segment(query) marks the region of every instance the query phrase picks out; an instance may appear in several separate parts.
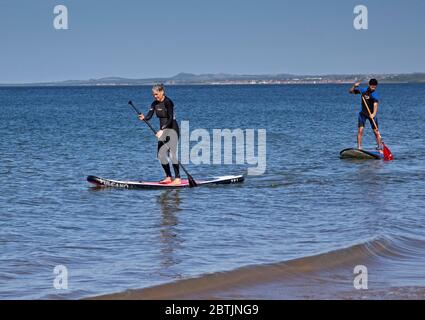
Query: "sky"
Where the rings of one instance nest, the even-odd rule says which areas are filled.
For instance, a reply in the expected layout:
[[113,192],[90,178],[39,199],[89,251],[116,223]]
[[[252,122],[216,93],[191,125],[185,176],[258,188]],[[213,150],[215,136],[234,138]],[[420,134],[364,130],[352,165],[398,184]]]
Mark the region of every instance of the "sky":
[[[56,81],[75,79],[81,80],[113,76],[131,78],[170,77],[181,72],[195,73],[264,74],[286,73],[304,75],[361,73],[400,73],[425,72],[425,0],[328,0],[316,1],[299,0],[295,1],[277,0],[163,0],[159,1],[129,0],[0,0],[0,83],[18,83]],[[54,15],[53,8],[58,5],[65,5],[68,10],[69,30],[56,30],[53,26]],[[356,16],[353,11],[356,5],[365,5],[368,9],[368,30],[355,30],[353,23]]]

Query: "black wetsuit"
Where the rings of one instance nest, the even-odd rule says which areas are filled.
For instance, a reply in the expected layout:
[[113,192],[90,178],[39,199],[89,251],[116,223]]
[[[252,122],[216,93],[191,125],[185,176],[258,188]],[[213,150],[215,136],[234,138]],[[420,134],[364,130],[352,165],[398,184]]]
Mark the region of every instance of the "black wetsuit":
[[[162,102],[156,101],[153,102],[149,111],[145,118],[148,122],[151,119],[154,113],[156,114],[160,121],[160,129],[165,130],[163,135],[158,143],[158,157],[160,157],[160,151],[163,146],[167,144],[166,148],[170,150],[165,153],[171,158],[173,163],[173,167],[175,174],[175,178],[180,178],[179,165],[177,160],[176,153],[178,141],[180,134],[178,124],[175,119],[174,110],[174,104],[170,98],[166,97]],[[171,171],[168,161],[165,165],[165,159],[160,159],[165,172],[167,177],[171,177]],[[170,134],[172,133],[168,129],[172,129],[177,135],[177,139],[170,139]],[[176,141],[170,141],[171,140],[178,140]]]

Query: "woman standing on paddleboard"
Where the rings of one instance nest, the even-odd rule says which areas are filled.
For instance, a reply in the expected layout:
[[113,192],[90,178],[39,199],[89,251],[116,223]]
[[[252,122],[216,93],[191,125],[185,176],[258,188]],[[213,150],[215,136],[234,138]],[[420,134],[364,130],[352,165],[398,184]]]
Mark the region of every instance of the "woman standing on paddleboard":
[[[177,121],[175,120],[174,107],[173,101],[165,95],[165,90],[163,84],[153,85],[152,94],[155,100],[152,104],[150,109],[146,116],[143,114],[139,114],[139,119],[149,121],[155,113],[159,119],[160,125],[160,129],[157,133],[158,143],[158,158],[160,161],[165,172],[166,177],[159,183],[177,185],[181,183],[178,160],[176,154],[179,136],[180,134]],[[169,160],[172,162],[175,175],[175,179],[173,181],[170,167]]]

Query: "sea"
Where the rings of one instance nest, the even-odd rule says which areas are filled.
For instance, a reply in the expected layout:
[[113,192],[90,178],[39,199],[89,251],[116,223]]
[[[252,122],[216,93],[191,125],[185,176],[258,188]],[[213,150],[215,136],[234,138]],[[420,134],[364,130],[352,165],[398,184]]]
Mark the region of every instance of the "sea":
[[[163,178],[162,168],[156,158],[157,142],[149,128],[139,120],[128,104],[129,99],[144,113],[148,111],[153,99],[149,86],[69,87],[0,87],[0,299],[78,299],[151,287],[219,273],[224,274],[249,267],[261,270],[271,265],[294,265],[300,267],[295,276],[302,291],[264,290],[245,292],[248,298],[389,299],[396,298],[425,299],[425,84],[381,84],[378,89],[381,98],[378,115],[381,135],[395,157],[393,161],[339,159],[341,149],[356,147],[357,117],[361,107],[359,95],[349,95],[350,84],[310,84],[305,85],[231,85],[167,86],[165,94],[174,101],[176,119],[180,125],[190,123],[190,132],[197,130],[212,139],[214,129],[247,131],[265,132],[265,140],[255,140],[256,153],[260,144],[264,147],[264,172],[250,173],[253,164],[232,159],[231,163],[199,163],[190,160],[183,165],[193,177],[200,180],[216,176],[244,174],[245,182],[237,184],[170,190],[141,190],[93,187],[86,180],[88,174],[118,180],[157,181]],[[303,275],[304,267],[313,265],[319,273],[315,279],[324,285],[325,291],[309,289],[311,278]],[[373,150],[376,146],[372,130],[367,123],[364,136],[364,148]],[[368,272],[368,288],[355,288],[357,271]],[[150,121],[156,129],[160,125],[155,117]],[[337,272],[333,271],[339,260],[343,261]],[[190,141],[191,148],[202,142]]]

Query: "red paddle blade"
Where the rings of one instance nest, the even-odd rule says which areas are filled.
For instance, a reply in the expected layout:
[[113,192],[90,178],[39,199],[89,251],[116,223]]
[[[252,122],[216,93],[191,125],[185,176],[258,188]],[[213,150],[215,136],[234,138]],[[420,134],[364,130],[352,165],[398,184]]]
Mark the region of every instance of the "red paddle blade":
[[392,154],[389,148],[384,144],[383,145],[383,150],[384,156],[384,160],[390,161],[394,159]]

